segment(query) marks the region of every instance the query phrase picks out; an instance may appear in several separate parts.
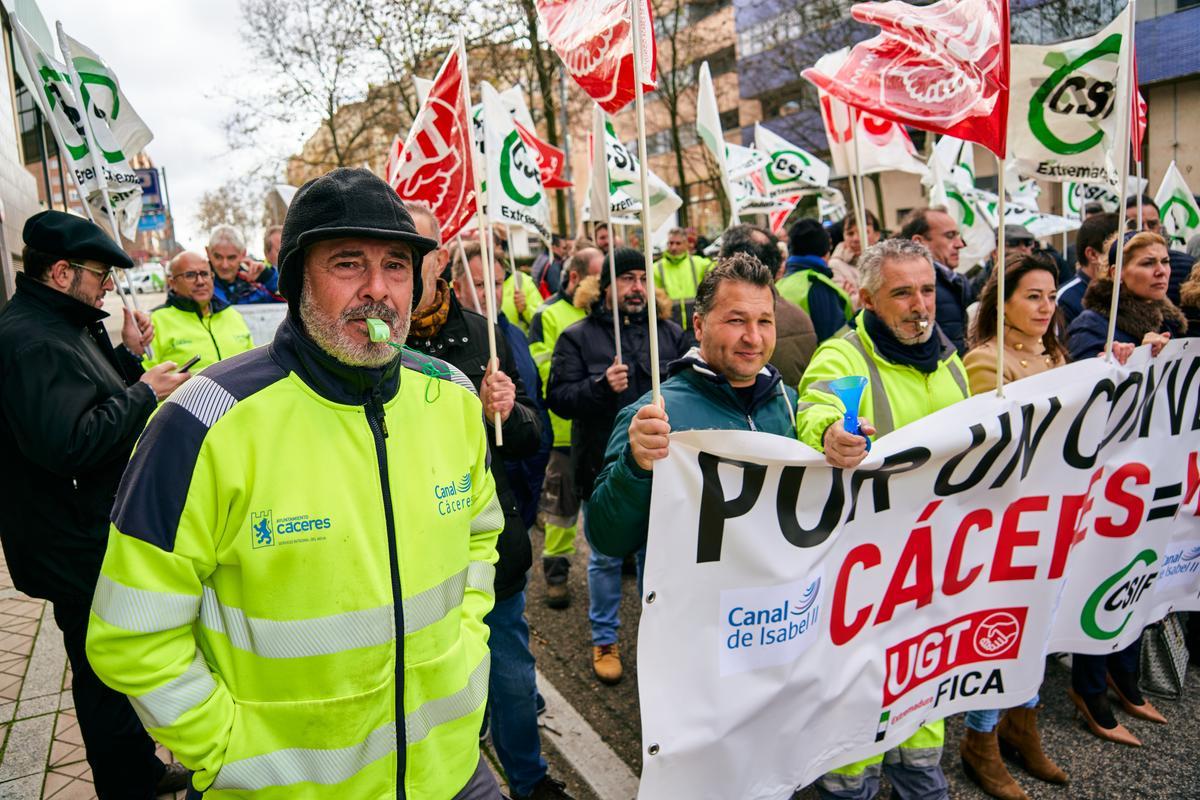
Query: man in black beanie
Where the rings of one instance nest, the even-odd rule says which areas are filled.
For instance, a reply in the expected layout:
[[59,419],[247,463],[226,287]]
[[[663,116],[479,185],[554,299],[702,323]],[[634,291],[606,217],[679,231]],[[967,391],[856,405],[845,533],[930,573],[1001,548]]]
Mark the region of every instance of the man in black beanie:
[[[616,359],[613,301],[609,269],[583,280],[575,291],[574,306],[587,311],[588,316],[563,331],[554,347],[546,401],[553,412],[572,421],[571,464],[577,490],[585,507],[602,464],[612,424],[619,410],[651,389],[648,318],[651,308],[647,293],[644,254],[629,248],[619,248],[615,254],[617,312],[621,339],[621,360]],[[605,683],[617,683],[623,674],[617,641],[622,559],[604,556],[593,549],[589,557],[588,576],[594,672]],[[671,319],[671,303],[665,296],[657,303],[660,379],[666,379],[668,363],[684,355],[687,349],[684,330]],[[639,575],[644,550],[638,556]]]
[[[89,658],[102,680],[127,695],[152,734],[192,770],[194,789],[244,797],[358,798],[396,796],[499,800],[500,792],[478,749],[491,664],[484,618],[493,606],[496,541],[505,519],[488,464],[482,407],[471,387],[458,384],[444,361],[400,350],[406,339],[423,257],[438,243],[419,234],[397,193],[366,169],[337,169],[300,187],[289,208],[280,242],[281,282],[290,310],[271,343],[215,364],[164,403],[147,427],[118,491],[110,540],[93,605],[87,645]],[[391,341],[371,337],[371,320],[382,320]]]

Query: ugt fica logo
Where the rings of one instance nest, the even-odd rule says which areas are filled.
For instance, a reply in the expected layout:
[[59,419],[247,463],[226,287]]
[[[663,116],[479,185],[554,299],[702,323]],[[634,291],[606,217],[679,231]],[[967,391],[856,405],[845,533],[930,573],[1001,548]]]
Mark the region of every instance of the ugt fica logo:
[[272,514],[271,510],[251,512],[251,527],[252,547],[257,549],[263,547],[274,545]]

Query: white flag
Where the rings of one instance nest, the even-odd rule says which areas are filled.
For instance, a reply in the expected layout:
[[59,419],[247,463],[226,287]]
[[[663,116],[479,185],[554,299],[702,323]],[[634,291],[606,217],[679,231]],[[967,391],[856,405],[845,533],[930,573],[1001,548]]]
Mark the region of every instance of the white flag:
[[766,188],[768,196],[776,198],[790,196],[813,188],[829,186],[830,167],[818,158],[761,125],[755,123],[755,145],[769,156],[769,163],[765,166]]
[[770,156],[761,150],[754,147],[747,147],[725,141],[725,148],[726,165],[730,179],[733,180],[761,169],[770,163]]
[[549,240],[550,214],[536,159],[529,151],[514,124],[512,116],[502,101],[498,92],[486,81],[480,81],[482,116],[485,145],[487,177],[486,197],[488,218],[495,223],[523,226],[535,232],[544,240]]
[[1012,45],[1009,129],[1009,161],[1023,174],[1050,181],[1117,185],[1119,144],[1128,140],[1117,130],[1120,120],[1128,121],[1128,115],[1120,113],[1121,98],[1128,98],[1126,84],[1128,77],[1127,8],[1114,21],[1094,36],[1045,46]]
[[731,224],[739,218],[739,212],[737,201],[739,194],[735,193],[729,177],[726,159],[726,148],[719,117],[719,110],[708,64],[706,60],[700,65],[696,119],[697,132],[716,160],[722,188],[730,204]]
[[965,270],[988,259],[996,248],[997,242],[994,220],[989,220],[980,206],[986,197],[976,187],[974,181],[974,146],[954,137],[941,136],[935,146],[929,160],[930,176],[925,182],[930,188],[930,205],[945,207],[958,224],[960,234],[966,246],[959,253],[959,270]]
[[[641,189],[641,180],[638,160],[617,138],[611,123],[605,123],[605,148],[611,189],[622,189],[640,205]],[[647,170],[650,208],[647,215],[650,231],[656,231],[665,224],[682,204],[681,200],[668,184],[651,171]]]
[[1183,246],[1194,236],[1200,233],[1200,207],[1177,167],[1175,161],[1171,161],[1155,197],[1155,203],[1158,207],[1163,226],[1168,236],[1168,243]]
[[[834,170],[840,175],[858,174],[863,175],[892,170],[924,175],[928,168],[917,156],[916,148],[902,126],[860,110],[855,114],[850,106],[823,92],[819,92],[820,107],[828,139]],[[849,47],[821,56],[814,68],[826,74],[835,74],[849,55]],[[859,154],[863,163],[856,170],[854,141],[856,136],[859,140]]]

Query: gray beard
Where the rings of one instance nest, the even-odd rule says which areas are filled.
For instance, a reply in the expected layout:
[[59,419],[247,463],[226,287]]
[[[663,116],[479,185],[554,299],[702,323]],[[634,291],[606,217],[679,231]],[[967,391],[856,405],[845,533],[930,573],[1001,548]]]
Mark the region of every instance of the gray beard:
[[353,367],[382,367],[390,362],[400,353],[387,342],[372,342],[360,343],[348,337],[344,326],[350,319],[365,316],[377,317],[390,325],[392,332],[392,342],[403,345],[407,338],[412,314],[405,312],[398,314],[390,308],[382,305],[370,305],[353,307],[345,310],[337,317],[328,316],[319,310],[312,299],[309,283],[305,280],[302,292],[300,306],[300,318],[308,334],[321,349],[340,362]]

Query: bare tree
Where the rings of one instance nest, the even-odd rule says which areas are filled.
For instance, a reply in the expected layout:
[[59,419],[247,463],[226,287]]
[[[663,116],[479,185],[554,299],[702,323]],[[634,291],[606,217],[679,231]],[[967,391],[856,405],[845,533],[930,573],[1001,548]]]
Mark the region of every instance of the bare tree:
[[200,199],[195,218],[197,223],[204,232],[223,224],[231,225],[242,233],[244,240],[251,241],[251,234],[262,225],[265,208],[263,202],[268,182],[261,179],[238,178],[226,182],[217,188],[204,192]]

